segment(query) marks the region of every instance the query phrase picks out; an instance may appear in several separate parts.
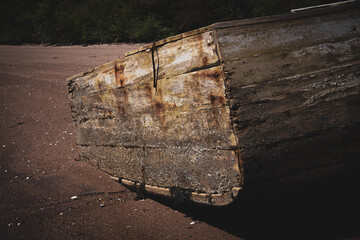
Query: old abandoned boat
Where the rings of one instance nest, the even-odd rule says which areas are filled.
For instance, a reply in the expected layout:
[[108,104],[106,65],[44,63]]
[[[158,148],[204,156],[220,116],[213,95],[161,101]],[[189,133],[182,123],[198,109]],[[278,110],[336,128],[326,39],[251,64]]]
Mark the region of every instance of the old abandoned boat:
[[117,177],[123,184],[140,187],[148,192],[175,198],[180,193],[193,201],[213,205],[225,205],[232,202],[241,189],[286,182],[290,183],[328,174],[359,159],[360,153],[360,20],[359,1],[349,1],[345,3],[294,11],[288,14],[259,18],[219,23],[158,41],[127,54],[124,59],[114,61],[67,79],[70,102],[79,153],[82,159]]

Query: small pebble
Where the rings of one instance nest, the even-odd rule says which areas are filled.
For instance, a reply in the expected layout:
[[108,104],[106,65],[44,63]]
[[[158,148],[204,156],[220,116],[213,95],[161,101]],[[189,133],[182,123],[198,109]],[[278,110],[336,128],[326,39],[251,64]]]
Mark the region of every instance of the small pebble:
[[78,196],[72,196],[71,199],[72,200],[78,199]]
[[105,207],[105,204],[102,203],[98,206],[102,207]]
[[190,223],[190,225],[194,225],[196,223],[194,221]]

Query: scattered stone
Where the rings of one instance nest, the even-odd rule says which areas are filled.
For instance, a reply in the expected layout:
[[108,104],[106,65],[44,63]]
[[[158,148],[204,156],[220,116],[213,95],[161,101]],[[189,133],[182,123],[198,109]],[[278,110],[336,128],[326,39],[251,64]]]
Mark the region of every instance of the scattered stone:
[[73,196],[72,195],[71,200],[75,200],[78,199],[78,196]]
[[196,223],[194,221],[190,223],[190,225],[194,225]]

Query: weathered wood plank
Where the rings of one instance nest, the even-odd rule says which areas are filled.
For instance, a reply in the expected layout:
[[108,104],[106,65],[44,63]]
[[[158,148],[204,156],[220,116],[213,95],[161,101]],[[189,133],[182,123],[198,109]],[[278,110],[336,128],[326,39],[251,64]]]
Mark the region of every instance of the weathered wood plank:
[[[184,111],[200,110],[209,107],[221,107],[227,104],[224,98],[224,81],[221,75],[222,73],[220,66],[207,69],[158,80],[158,91],[153,87],[151,78],[142,84],[119,89],[111,89],[100,92],[82,96],[72,100],[74,107],[81,105],[76,111],[85,116],[95,108],[101,109],[99,115],[94,117],[101,117],[102,110],[109,110],[122,116],[135,115],[152,112],[156,107],[160,108],[177,109]],[[85,108],[87,110],[80,111]]]
[[131,51],[125,54],[125,57],[135,54],[140,53],[138,52],[146,51],[150,49],[154,46],[154,44],[157,46],[160,46],[177,41],[186,38],[204,33],[208,32],[214,29],[212,25],[208,26],[183,33],[173,36],[157,41],[154,43],[150,44],[144,46],[140,48],[133,51]]
[[[163,131],[156,128],[155,126],[149,130],[140,123],[134,122],[134,124],[122,124],[121,121],[108,120],[104,121],[89,121],[79,126],[79,130],[77,132],[77,142],[79,145],[108,146],[143,146],[147,145],[160,147],[169,145],[180,146],[197,145],[209,149],[217,149],[230,150],[236,148],[234,136],[232,130],[213,130],[195,129],[191,131],[187,129],[193,127],[192,125],[186,123],[182,126],[179,124],[172,130]],[[119,123],[119,126],[114,125]]]
[[[275,143],[287,141],[298,138],[305,137],[314,133],[321,132],[331,131],[335,129],[339,129],[349,125],[359,124],[360,114],[360,100],[358,92],[357,94],[347,96],[347,97],[329,102],[323,101],[315,106],[300,108],[294,110],[260,116],[252,119],[246,122],[241,121],[241,117],[234,120],[237,125],[239,142],[242,150],[248,147],[266,146],[266,145],[270,146]],[[357,92],[360,90],[357,87]],[[341,94],[347,94],[346,92]]]
[[116,89],[81,97],[72,101],[73,111],[78,130],[77,143],[83,145],[110,145],[131,146],[138,145],[142,146],[148,144],[156,146],[179,145],[186,146],[190,144],[210,148],[233,149],[237,147],[229,117],[230,111],[225,96],[224,84],[220,67],[214,67],[209,69],[202,70],[165,79],[159,80],[157,91],[147,83],[122,89]]
[[230,28],[216,30],[223,60],[230,60],[253,56],[260,56],[266,53],[284,50],[298,46],[300,42],[302,47],[310,46],[324,42],[332,41],[345,36],[348,38],[357,37],[360,32],[360,12],[356,9],[352,9],[338,14],[315,17],[297,19],[272,23],[273,22]]
[[[90,72],[78,75],[68,79],[68,87],[71,98],[93,94],[112,89],[125,88],[136,85],[141,85],[146,82],[152,85],[153,73],[153,64],[151,52],[144,51],[129,56],[124,59],[111,62],[97,68]],[[157,48],[154,53],[155,68],[159,71],[158,74],[159,79],[163,79],[200,69],[204,69],[212,66],[219,65],[219,61],[212,31],[196,35]]]
[[236,89],[242,93],[234,96],[231,101],[231,109],[236,112],[237,116],[244,121],[255,119],[262,119],[268,115],[285,112],[289,113],[291,111],[301,109],[305,109],[309,107],[314,106],[322,102],[330,102],[349,96],[358,94],[360,83],[359,64],[352,65],[337,69],[317,72],[306,75],[289,78],[277,79],[279,81],[265,82],[247,87]]
[[116,176],[127,179],[141,181],[142,178],[140,170],[142,166],[145,152],[142,148],[136,148],[114,147],[107,147],[103,146],[91,147],[78,145],[79,154],[83,160],[91,164]]
[[320,43],[312,46],[304,47],[301,45],[295,46],[294,49],[288,49],[284,51],[277,51],[264,54],[260,56],[240,57],[236,60],[226,62],[224,69],[225,73],[231,78],[236,79],[236,81],[229,82],[229,88],[243,87],[256,84],[263,82],[276,81],[279,79],[294,76],[294,77],[306,74],[310,75],[317,72],[332,68],[333,67],[337,68],[358,62],[360,62],[360,57],[358,53],[360,52],[360,37],[355,37],[350,39],[342,39],[341,41]]
[[191,190],[195,192],[218,193],[229,192],[234,187],[238,187],[241,181],[238,167],[237,158],[235,151],[229,151],[206,149],[199,147],[175,147],[156,148],[148,147],[140,148],[118,147],[91,146],[79,146],[81,156],[87,161],[112,174],[132,181],[145,183],[156,186],[160,186],[169,188],[173,187],[177,187]]
[[334,171],[339,171],[339,165],[343,165],[348,168],[355,166],[360,154],[360,133],[360,124],[355,125],[348,125],[347,127],[330,130],[329,129],[321,132],[315,132],[309,135],[286,141],[278,142],[274,144],[246,148],[242,153],[242,158],[245,159],[244,164],[244,182],[248,188],[254,190],[265,187],[276,186],[293,185],[302,181],[308,181],[326,176],[320,174],[328,174],[332,172],[323,172],[330,167],[335,167]]
[[[171,186],[186,189],[190,189],[196,192],[213,193],[218,193],[229,192],[234,187],[238,187],[241,181],[241,177],[239,172],[239,168],[235,151],[204,149],[200,147],[182,147],[152,148],[146,148],[145,151],[144,167],[143,171],[147,183],[159,186]],[[156,161],[151,160],[156,158]]]
[[245,186],[252,188],[288,182],[313,168],[325,168],[334,163],[354,160],[354,156],[359,155],[359,138],[351,132],[359,132],[360,118],[360,30],[360,12],[354,8],[327,15],[309,16],[303,18],[281,19],[274,21],[217,30],[226,78],[225,82],[227,95],[230,103],[230,113],[239,143],[243,165]]

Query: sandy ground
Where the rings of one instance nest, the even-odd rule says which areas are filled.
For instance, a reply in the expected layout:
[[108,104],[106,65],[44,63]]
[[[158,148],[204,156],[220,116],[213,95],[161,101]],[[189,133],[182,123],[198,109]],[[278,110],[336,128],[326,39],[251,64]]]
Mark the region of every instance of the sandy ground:
[[[344,185],[334,187],[333,182],[327,182],[325,191],[323,185],[317,185],[310,191],[285,192],[273,195],[257,195],[240,201],[234,206],[219,208],[174,203],[165,199],[153,198],[135,200],[136,194],[109,178],[107,174],[78,160],[65,82],[66,78],[107,62],[123,57],[124,53],[140,46],[133,44],[120,44],[118,45],[72,46],[0,46],[0,220],[0,239],[242,239],[287,238],[326,239],[355,238],[360,236],[360,227],[358,205],[359,198],[352,194],[355,190],[342,190]],[[342,184],[352,183],[355,178],[350,178]]]

